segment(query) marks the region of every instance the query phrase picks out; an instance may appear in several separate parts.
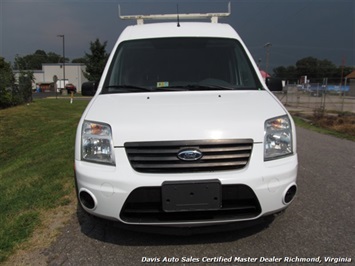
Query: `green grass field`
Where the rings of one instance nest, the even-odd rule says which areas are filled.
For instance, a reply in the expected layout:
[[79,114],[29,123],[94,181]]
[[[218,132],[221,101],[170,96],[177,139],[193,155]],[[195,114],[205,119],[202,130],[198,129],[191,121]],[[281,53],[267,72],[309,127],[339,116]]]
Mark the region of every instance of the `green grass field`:
[[81,115],[88,103],[86,100],[77,100],[70,104],[69,100],[57,99],[42,99],[30,104],[7,109],[0,111],[0,196],[0,262],[4,261],[13,251],[16,246],[30,237],[36,227],[41,224],[40,213],[59,206],[68,204],[68,195],[74,190],[73,173],[75,133],[77,125]]

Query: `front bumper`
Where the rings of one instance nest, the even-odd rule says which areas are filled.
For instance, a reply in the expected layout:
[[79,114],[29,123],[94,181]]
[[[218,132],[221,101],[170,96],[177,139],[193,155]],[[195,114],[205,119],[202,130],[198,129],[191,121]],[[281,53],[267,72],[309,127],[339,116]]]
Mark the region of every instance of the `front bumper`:
[[[134,171],[128,160],[124,148],[115,148],[116,166],[103,165],[76,160],[75,165],[77,190],[81,204],[86,211],[94,215],[108,219],[115,220],[128,224],[153,225],[203,225],[252,220],[256,219],[262,216],[278,212],[286,208],[293,200],[285,200],[286,195],[290,188],[296,188],[297,168],[297,154],[280,159],[266,162],[263,161],[263,144],[257,143],[254,148],[248,165],[242,169],[222,171],[173,174],[169,173],[141,173]],[[162,205],[161,188],[164,181],[204,181],[206,180],[219,180],[222,186],[222,206],[221,210],[167,213],[163,211]],[[232,211],[227,210],[228,205],[226,200],[233,205]]]

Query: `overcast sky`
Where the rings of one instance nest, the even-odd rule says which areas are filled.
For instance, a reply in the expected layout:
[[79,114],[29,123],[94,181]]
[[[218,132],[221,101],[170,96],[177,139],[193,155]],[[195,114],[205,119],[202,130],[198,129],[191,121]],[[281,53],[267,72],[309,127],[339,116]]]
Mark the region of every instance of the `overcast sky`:
[[[118,4],[121,4],[122,14],[144,14],[175,13],[178,3],[180,13],[219,12],[227,12],[228,1],[222,0],[162,0],[158,1],[148,0],[126,0],[122,1],[114,0],[0,0],[0,56],[12,62],[16,55],[22,56],[34,53],[37,49],[62,54],[62,39],[56,36],[64,33],[66,56],[71,60],[75,58],[83,57],[85,52],[89,52],[89,43],[97,38],[102,42],[107,41],[107,51],[110,52],[121,31],[128,25],[135,24],[135,21],[123,21],[118,18]],[[271,42],[269,69],[282,65],[287,66],[295,64],[297,60],[309,56],[332,61],[335,65],[340,66],[344,60],[346,66],[355,66],[355,0],[231,0],[232,6],[232,12],[231,16],[219,22],[231,24],[237,31],[243,39],[256,61],[261,60],[261,67],[265,68],[266,49],[264,44]]]

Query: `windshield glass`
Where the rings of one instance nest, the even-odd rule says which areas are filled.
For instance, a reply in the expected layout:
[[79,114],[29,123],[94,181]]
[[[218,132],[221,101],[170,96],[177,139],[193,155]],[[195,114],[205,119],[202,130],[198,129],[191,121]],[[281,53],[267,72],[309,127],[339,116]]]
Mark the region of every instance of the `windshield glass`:
[[102,93],[138,92],[172,90],[176,91],[181,90],[253,90],[262,89],[261,85],[253,68],[240,43],[233,39],[217,38],[188,38],[166,38],[146,39],[122,42],[117,50],[107,76]]

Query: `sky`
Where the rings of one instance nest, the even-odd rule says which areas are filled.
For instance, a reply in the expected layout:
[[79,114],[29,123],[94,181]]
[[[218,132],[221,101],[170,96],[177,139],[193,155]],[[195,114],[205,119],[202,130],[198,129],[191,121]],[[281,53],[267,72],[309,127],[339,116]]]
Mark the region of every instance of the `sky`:
[[[129,25],[136,24],[135,21],[119,20],[118,15],[118,5],[121,5],[122,14],[130,15],[139,14],[149,14],[176,13],[178,4],[180,13],[228,12],[228,0],[81,0],[0,0],[0,56],[12,63],[16,55],[23,56],[34,53],[38,49],[48,52],[54,52],[61,55],[63,50],[62,39],[56,35],[65,35],[65,56],[71,60],[77,58],[83,57],[86,52],[90,52],[90,42],[98,38],[102,42],[107,41],[107,51],[110,52],[122,30]],[[220,23],[228,23],[237,31],[244,41],[256,62],[260,61],[261,68],[265,69],[266,61],[266,43],[271,43],[269,50],[269,68],[294,65],[300,59],[311,56],[321,60],[326,59],[338,66],[342,65],[355,67],[355,0],[231,0],[232,14],[227,18],[221,19]]]

